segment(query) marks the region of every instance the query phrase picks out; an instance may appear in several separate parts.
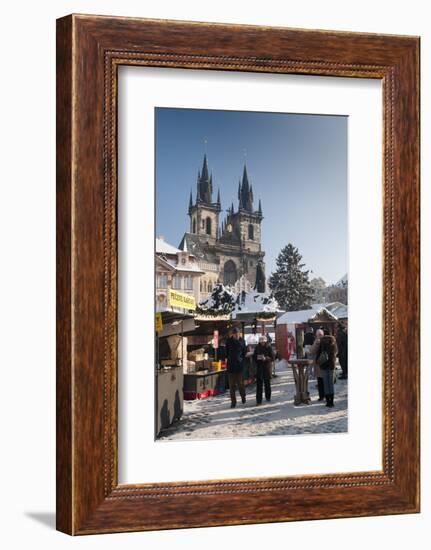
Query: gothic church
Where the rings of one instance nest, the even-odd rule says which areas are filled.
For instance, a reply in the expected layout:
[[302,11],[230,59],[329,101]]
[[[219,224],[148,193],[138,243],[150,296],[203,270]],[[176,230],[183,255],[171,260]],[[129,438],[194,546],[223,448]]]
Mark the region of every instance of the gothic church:
[[196,257],[199,267],[204,273],[201,278],[201,298],[205,299],[210,294],[215,283],[220,282],[238,292],[254,289],[260,292],[265,292],[264,255],[261,246],[261,225],[263,218],[261,200],[256,211],[253,205],[254,200],[252,187],[248,179],[247,169],[245,165],[238,189],[238,207],[235,212],[233,201],[222,220],[220,191],[218,191],[216,202],[213,201],[213,178],[208,169],[207,157],[204,155],[202,170],[198,173],[196,199],[190,194],[188,213],[190,220],[190,231],[185,233],[179,246],[180,250],[187,251]]

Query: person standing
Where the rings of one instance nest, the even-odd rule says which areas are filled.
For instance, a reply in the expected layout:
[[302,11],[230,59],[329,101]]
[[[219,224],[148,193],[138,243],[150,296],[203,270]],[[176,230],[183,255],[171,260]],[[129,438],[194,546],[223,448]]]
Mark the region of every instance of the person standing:
[[306,333],[304,337],[304,347],[308,346],[312,346],[315,340],[315,338],[312,327],[308,327],[306,331]]
[[226,342],[227,369],[230,392],[231,404],[231,408],[236,407],[236,386],[238,388],[243,405],[246,401],[246,399],[243,375],[243,364],[246,353],[246,348],[244,340],[240,336],[239,329],[235,327],[232,331],[231,337],[228,338]]
[[326,401],[326,407],[334,407],[334,378],[335,362],[338,350],[335,338],[329,334],[329,331],[325,329],[324,334],[320,341],[320,345],[316,357],[316,362],[319,366],[323,382]]
[[338,377],[341,379],[348,379],[348,336],[346,328],[339,322],[337,329],[337,334],[336,338],[338,350],[338,354],[339,362],[342,370],[342,374]]
[[256,404],[259,405],[262,403],[263,385],[265,390],[265,399],[269,402],[271,398],[271,366],[274,359],[274,354],[271,345],[264,336],[261,336],[257,345],[254,350],[253,357],[257,365],[256,378]]
[[316,330],[315,337],[313,344],[310,349],[310,356],[314,361],[314,374],[317,380],[318,396],[318,401],[323,401],[325,397],[323,380],[320,368],[316,361],[316,357],[320,347],[320,341],[324,334],[323,330],[319,328]]

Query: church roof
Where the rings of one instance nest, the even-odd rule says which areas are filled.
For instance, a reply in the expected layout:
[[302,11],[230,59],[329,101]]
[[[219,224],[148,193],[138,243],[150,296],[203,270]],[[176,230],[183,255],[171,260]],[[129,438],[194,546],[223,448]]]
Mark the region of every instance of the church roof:
[[206,243],[202,241],[202,236],[195,234],[189,233],[185,233],[179,245],[179,250],[187,250],[191,254],[192,254],[199,260],[203,260],[209,263],[218,263],[218,258],[216,253],[212,251],[207,249]]

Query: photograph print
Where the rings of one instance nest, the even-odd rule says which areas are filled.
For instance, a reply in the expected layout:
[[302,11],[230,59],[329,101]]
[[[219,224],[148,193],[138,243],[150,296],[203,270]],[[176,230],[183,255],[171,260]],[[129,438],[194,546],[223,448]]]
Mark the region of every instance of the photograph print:
[[173,108],[155,108],[155,214],[155,438],[160,441],[218,439],[309,434],[343,433],[348,431],[348,262],[347,159],[348,116]]

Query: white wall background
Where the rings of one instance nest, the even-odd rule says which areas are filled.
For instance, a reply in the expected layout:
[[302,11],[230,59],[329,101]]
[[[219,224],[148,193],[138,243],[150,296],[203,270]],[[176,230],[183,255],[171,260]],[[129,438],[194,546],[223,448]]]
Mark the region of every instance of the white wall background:
[[[206,2],[196,0],[139,2],[135,0],[59,0],[36,3],[17,0],[2,4],[1,48],[2,54],[2,80],[0,90],[1,181],[0,220],[1,263],[0,278],[0,326],[1,376],[0,413],[1,431],[0,540],[3,548],[29,548],[60,549],[72,546],[82,548],[163,548],[228,548],[246,544],[248,548],[257,548],[267,544],[318,547],[361,549],[370,545],[403,549],[419,543],[428,533],[431,516],[430,424],[431,408],[428,388],[431,383],[431,375],[424,340],[422,427],[422,511],[420,515],[323,521],[163,532],[97,536],[72,539],[54,531],[55,403],[55,140],[55,19],[71,12],[195,20],[420,35],[422,40],[422,152],[431,151],[431,126],[429,98],[431,94],[431,35],[427,3],[419,0],[402,1],[394,0],[347,2],[342,0],[279,2],[270,0],[253,5],[249,0]],[[422,154],[423,335],[431,332],[430,294],[431,206],[430,171],[427,155]]]

